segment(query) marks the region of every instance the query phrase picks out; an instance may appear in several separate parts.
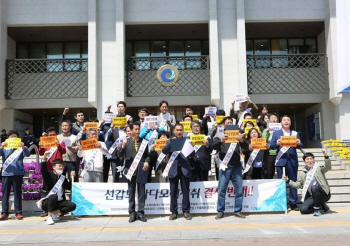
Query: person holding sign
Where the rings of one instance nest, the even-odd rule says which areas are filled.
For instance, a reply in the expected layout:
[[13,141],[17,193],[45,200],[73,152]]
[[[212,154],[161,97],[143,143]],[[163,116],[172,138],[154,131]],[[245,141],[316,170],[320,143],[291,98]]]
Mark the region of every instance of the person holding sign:
[[[245,218],[245,215],[242,214],[243,190],[242,172],[241,157],[240,148],[244,149],[248,149],[248,144],[244,140],[242,134],[236,135],[236,142],[227,143],[229,136],[226,132],[217,136],[213,140],[213,149],[218,150],[218,157],[217,155],[219,166],[219,190],[217,206],[217,210],[218,212],[215,219],[220,219],[224,217],[225,207],[226,193],[229,182],[231,180],[233,184],[235,192],[235,201],[234,216],[241,218]],[[229,125],[233,125],[233,119],[230,117],[225,117],[223,121],[223,127],[225,128]]]
[[[87,140],[82,140],[78,152],[78,157],[83,158],[83,163],[84,169],[81,174],[85,182],[104,182],[103,175],[103,155],[107,155],[108,151],[105,143],[97,140],[97,129],[90,128],[87,133]],[[88,143],[91,142],[92,144]]]
[[186,157],[185,155],[181,153],[184,145],[187,140],[183,136],[184,129],[183,125],[177,123],[174,128],[173,132],[174,136],[172,139],[167,142],[166,146],[162,149],[162,153],[166,155],[169,154],[170,156],[169,161],[163,173],[164,177],[168,176],[170,184],[170,210],[172,214],[169,218],[169,220],[176,220],[178,213],[178,203],[177,199],[179,191],[178,187],[180,180],[181,189],[183,193],[182,206],[183,213],[183,217],[187,220],[191,220],[192,218],[190,214],[190,205],[189,192],[190,178],[192,167],[190,163],[190,158],[192,158],[194,152]]
[[167,164],[169,159],[169,155],[164,155],[162,152],[163,147],[167,144],[166,143],[169,139],[169,135],[166,131],[162,131],[158,133],[159,137],[152,146],[151,148],[151,152],[156,152],[157,156],[155,168],[155,182],[158,183],[165,183],[169,182],[168,177],[163,177],[163,173]]
[[[265,164],[266,172],[266,176],[265,178],[269,179],[273,179],[275,174],[275,163],[277,154],[277,150],[275,149],[271,149],[270,146],[268,150],[264,155],[264,159],[265,159],[263,163]],[[262,135],[263,138],[266,138],[269,144],[270,145],[273,134],[273,130],[272,132],[268,126],[263,132]],[[269,115],[269,124],[273,124],[278,123],[278,118],[276,114],[273,113]]]
[[[283,168],[285,168],[285,172],[289,179],[293,181],[297,181],[298,163],[298,157],[295,149],[304,147],[300,140],[300,135],[295,131],[290,130],[291,122],[290,116],[284,115],[281,120],[282,129],[273,133],[272,140],[271,138],[270,148],[277,149],[277,155],[276,159],[275,164],[277,171],[277,176],[279,179],[282,178]],[[289,210],[293,210],[298,211],[299,209],[297,206],[297,190],[291,187],[289,194]],[[284,145],[282,138],[286,138],[284,137],[292,138],[292,144],[289,140],[289,146]]]
[[[59,143],[59,140],[56,139],[56,146],[49,147],[45,147],[43,142],[40,141],[39,144],[39,155],[42,156],[44,155],[46,151],[50,151],[50,155],[47,158],[47,167],[49,171],[53,171],[51,162],[56,159],[63,159],[62,155],[63,156],[66,152],[66,149],[65,142],[63,142]],[[54,127],[50,127],[45,131],[47,132],[42,133],[42,136],[45,137],[53,137],[57,138],[57,131]]]
[[192,121],[191,126],[192,132],[193,134],[189,137],[195,149],[195,154],[193,158],[191,158],[191,163],[194,168],[191,172],[191,177],[190,182],[203,181],[208,181],[208,175],[211,168],[211,154],[212,150],[211,141],[204,134],[200,135],[201,129],[201,125],[199,121]]
[[244,119],[244,115],[249,112],[253,115],[254,114],[258,111],[258,108],[255,103],[253,103],[250,99],[250,97],[246,97],[247,100],[239,103],[239,110],[235,111],[234,110],[235,101],[232,102],[232,106],[230,112],[230,116],[235,119],[237,123],[236,124],[240,126],[242,123]]
[[[52,163],[53,171],[49,171],[47,168],[47,158],[50,153],[48,150],[43,156],[43,160],[41,164],[41,172],[43,179],[43,181],[46,185],[48,191],[50,191],[47,196],[40,200],[42,210],[48,213],[48,218],[47,216],[46,222],[48,225],[52,225],[56,222],[60,220],[58,217],[68,213],[76,209],[76,204],[70,201],[66,201],[65,190],[71,190],[71,183],[65,178],[66,172],[63,161],[64,160],[58,159],[53,160]],[[72,178],[74,179],[75,173],[73,170],[71,173]]]
[[[77,152],[79,148],[79,143],[76,137],[76,136],[71,133],[71,121],[67,120],[63,122],[62,121],[61,126],[62,134],[57,135],[57,139],[61,142],[60,143],[64,142],[65,143],[66,151],[62,156],[64,166],[68,174],[68,179],[70,179],[72,175],[71,176],[71,172],[79,173],[79,164],[77,161]],[[74,182],[79,182],[79,178],[77,174],[74,177]]]
[[332,169],[331,161],[327,154],[326,150],[323,149],[322,151],[325,158],[325,163],[323,164],[316,163],[314,159],[314,155],[311,153],[304,153],[303,159],[305,166],[301,172],[299,172],[297,180],[295,181],[290,180],[289,177],[285,176],[282,177],[290,186],[296,189],[302,189],[302,201],[303,203],[300,210],[301,214],[307,214],[314,213],[314,216],[320,216],[322,208],[326,214],[330,209],[326,203],[331,197],[329,185],[325,176],[326,173]]
[[[129,222],[131,223],[137,220],[137,219],[143,222],[148,222],[144,215],[145,200],[146,192],[145,186],[148,180],[149,164],[151,157],[148,150],[148,142],[139,138],[140,130],[140,122],[134,122],[129,125],[132,132],[132,137],[123,140],[122,146],[117,155],[121,158],[125,156],[125,167],[123,173],[128,180],[129,200],[129,216],[130,214]],[[138,210],[136,214],[135,207],[135,198],[136,190],[137,188],[138,200]]]
[[146,116],[148,116],[148,112],[147,108],[142,108],[138,110],[139,121],[141,125],[140,124],[141,128],[143,127],[145,123],[144,121]]
[[19,138],[19,132],[11,130],[8,134],[8,139],[4,142],[1,143],[0,152],[1,157],[2,155],[2,166],[1,170],[2,178],[2,211],[1,215],[0,220],[4,220],[8,218],[9,206],[9,198],[11,191],[11,186],[13,186],[14,196],[14,200],[15,216],[18,220],[23,219],[22,212],[22,191],[23,177],[25,173],[23,165],[23,161],[24,157],[30,156],[29,150]]
[[119,101],[117,104],[118,113],[117,117],[121,117],[124,116],[127,118],[127,122],[129,125],[129,123],[133,122],[133,118],[129,115],[128,115],[125,113],[126,109],[126,103],[123,101]]
[[248,131],[248,135],[246,139],[246,140],[249,145],[249,149],[244,150],[243,153],[245,157],[245,167],[243,172],[244,178],[248,180],[253,179],[262,179],[263,156],[264,152],[263,150],[267,149],[267,145],[266,140],[265,138],[261,138],[261,134],[256,128],[252,128]]
[[165,131],[169,132],[169,136],[172,132],[173,127],[175,126],[176,122],[175,116],[170,114],[168,111],[168,108],[169,106],[167,101],[164,100],[159,103],[160,111],[161,113],[159,114],[160,122],[160,127],[164,127]]

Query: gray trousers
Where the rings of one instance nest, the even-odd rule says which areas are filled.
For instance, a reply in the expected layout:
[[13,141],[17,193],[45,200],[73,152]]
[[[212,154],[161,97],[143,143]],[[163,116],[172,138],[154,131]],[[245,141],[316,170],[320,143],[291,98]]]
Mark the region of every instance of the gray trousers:
[[84,174],[83,178],[84,182],[104,182],[103,172],[89,171],[88,171]]

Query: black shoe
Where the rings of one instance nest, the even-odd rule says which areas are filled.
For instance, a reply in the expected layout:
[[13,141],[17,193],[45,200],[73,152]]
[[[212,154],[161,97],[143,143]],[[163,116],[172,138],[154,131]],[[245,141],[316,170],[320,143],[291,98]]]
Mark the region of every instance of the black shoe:
[[234,216],[240,218],[244,219],[246,216],[240,212],[236,212],[238,213],[234,213]]
[[145,214],[138,214],[137,217],[137,219],[143,222],[147,222],[147,220],[144,215]]
[[224,216],[224,215],[225,214],[221,213],[219,211],[215,217],[216,220],[222,219]]
[[135,214],[131,214],[129,219],[129,223],[135,222],[136,221],[136,217]]
[[190,213],[185,212],[183,217],[187,220],[192,220],[192,218],[190,214]]
[[300,211],[299,206],[298,208],[297,204],[291,204],[291,210],[298,211]]
[[170,215],[169,220],[176,220],[177,218],[177,214],[171,214],[171,217]]

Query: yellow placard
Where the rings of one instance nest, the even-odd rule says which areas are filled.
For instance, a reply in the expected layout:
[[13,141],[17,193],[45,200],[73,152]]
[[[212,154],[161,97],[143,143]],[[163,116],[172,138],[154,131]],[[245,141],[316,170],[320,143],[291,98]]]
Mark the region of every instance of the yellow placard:
[[248,133],[251,128],[252,128],[256,129],[260,134],[260,130],[259,127],[247,127],[243,130],[245,130],[245,137],[247,138],[248,137]]
[[19,144],[21,141],[21,139],[19,138],[9,138],[4,141],[7,143],[6,147],[3,148],[5,149],[17,149],[22,148],[19,145]]
[[90,138],[92,139],[81,140],[81,144],[83,148],[83,150],[86,150],[96,149],[100,148],[95,146],[98,142],[97,138]]
[[183,121],[179,123],[182,124],[184,128],[184,132],[188,133],[191,132],[192,132],[191,126],[191,122],[189,121]]
[[161,151],[166,144],[169,139],[157,139],[154,141],[155,147],[155,151]]
[[40,137],[40,142],[42,143],[41,148],[46,148],[57,147],[57,142],[56,144],[57,137],[55,136],[47,136],[45,137]]
[[125,127],[125,124],[127,124],[127,117],[125,116],[123,117],[114,117],[112,118],[114,127],[123,128]]
[[189,115],[192,117],[193,121],[198,120],[198,115]]
[[206,138],[207,137],[203,134],[200,134],[196,135],[191,135],[190,138],[191,142],[192,140],[192,144],[193,146],[198,145],[205,145],[204,142],[204,141]]
[[281,138],[282,142],[281,140],[281,146],[284,147],[297,147],[296,141],[297,137],[295,136],[281,136],[280,140]]
[[236,139],[240,132],[239,130],[226,130],[225,133],[226,134],[228,135],[228,139],[224,142],[227,143],[235,143],[239,141]]
[[252,138],[251,141],[252,146],[253,144],[253,149],[255,149],[266,150],[267,148],[266,144],[267,142],[266,143],[267,139],[265,138]]
[[86,133],[89,129],[93,128],[97,129],[99,124],[98,122],[85,122],[84,125],[85,129],[84,132]]
[[222,116],[218,115],[217,117],[216,115],[216,123],[219,124],[223,121],[222,120],[227,116]]
[[257,126],[257,120],[255,119],[244,119],[242,125],[244,126],[246,122],[252,122],[254,126],[258,127]]

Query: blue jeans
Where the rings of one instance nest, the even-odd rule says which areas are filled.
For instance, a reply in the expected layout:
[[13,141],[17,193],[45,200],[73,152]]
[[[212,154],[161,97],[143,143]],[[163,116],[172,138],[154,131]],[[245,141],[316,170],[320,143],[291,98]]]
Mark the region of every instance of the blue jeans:
[[219,170],[219,190],[217,206],[217,211],[220,213],[224,213],[225,209],[225,205],[226,193],[229,182],[231,180],[233,184],[235,192],[235,204],[234,213],[237,213],[242,211],[243,194],[242,175],[242,171],[241,167],[228,167],[225,171],[221,170]]

